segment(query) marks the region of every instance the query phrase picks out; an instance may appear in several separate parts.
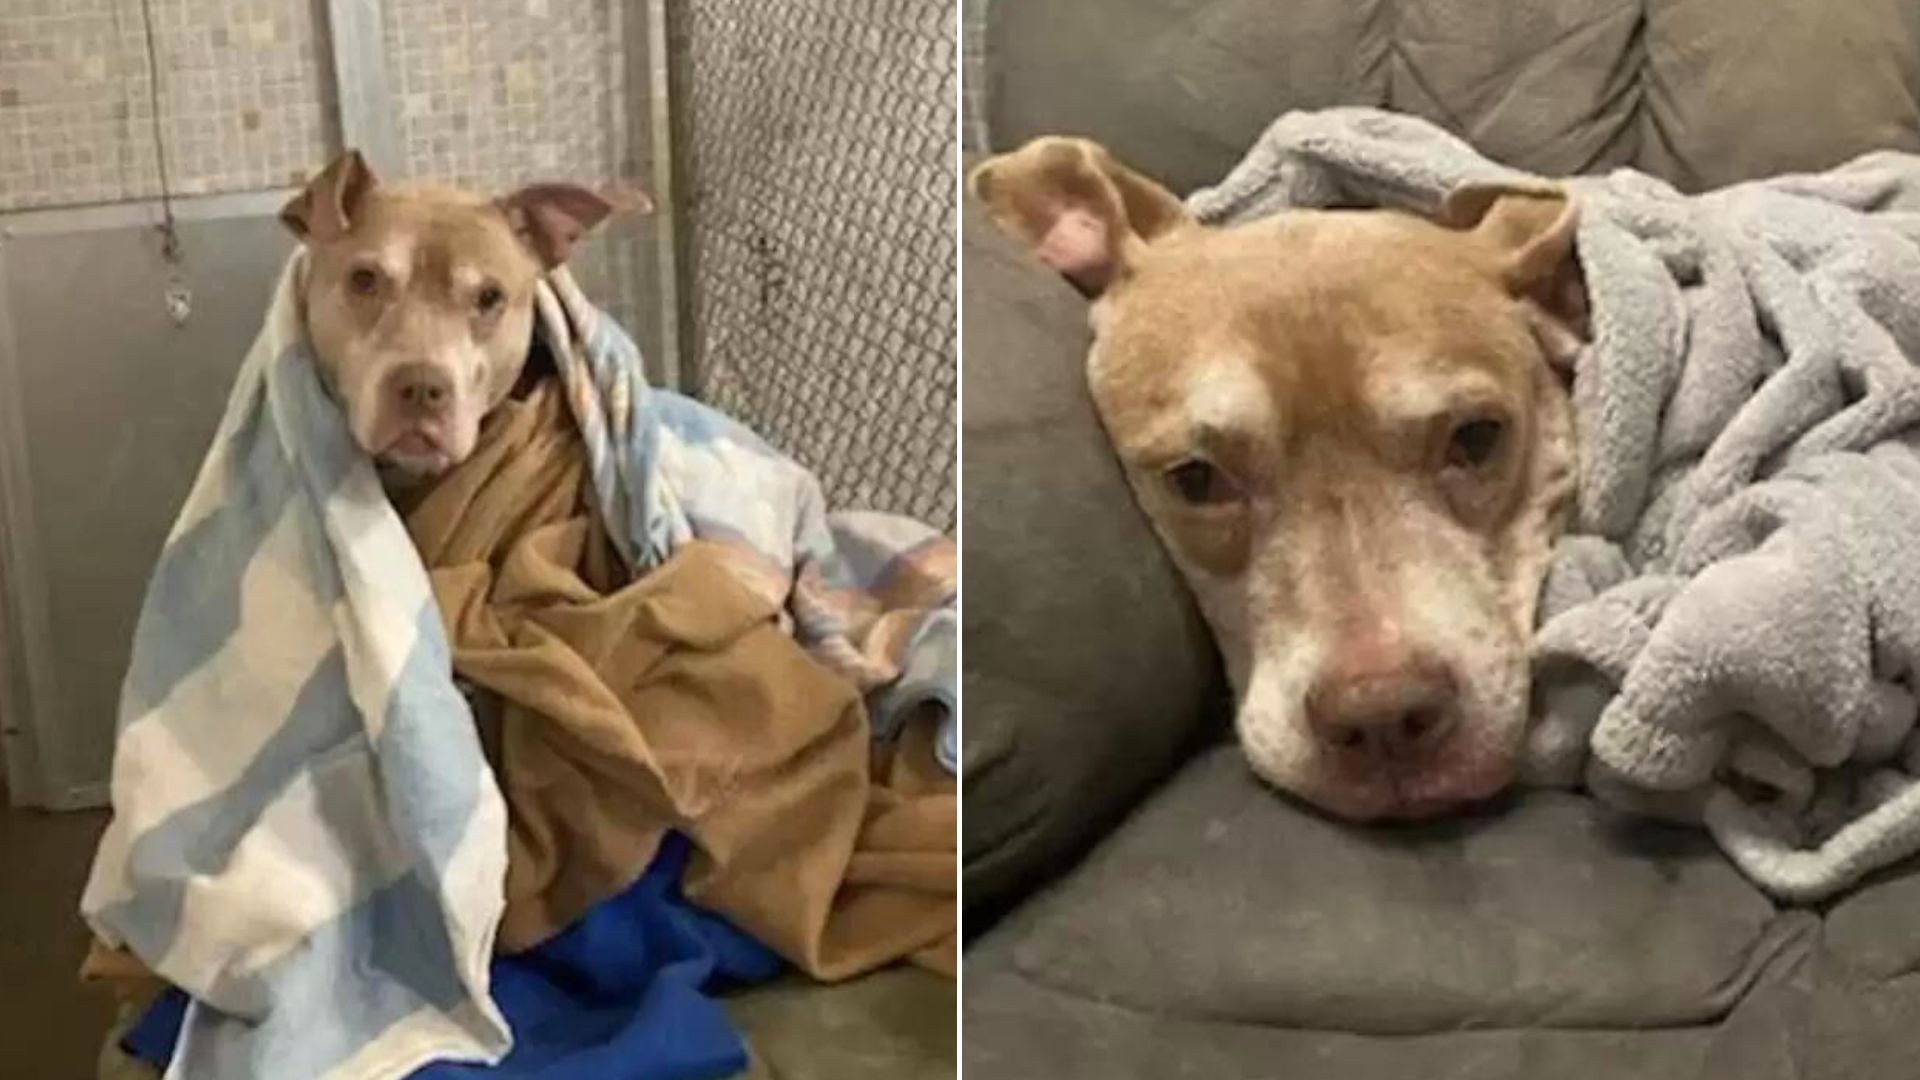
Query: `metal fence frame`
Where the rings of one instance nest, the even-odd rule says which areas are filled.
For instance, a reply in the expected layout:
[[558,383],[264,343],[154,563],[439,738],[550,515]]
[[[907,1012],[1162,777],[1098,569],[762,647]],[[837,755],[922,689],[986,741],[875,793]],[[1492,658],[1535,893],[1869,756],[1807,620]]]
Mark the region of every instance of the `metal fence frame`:
[[[64,810],[105,805],[108,792],[105,784],[52,775],[48,769],[56,756],[44,751],[60,742],[61,693],[51,663],[50,598],[45,591],[33,486],[29,465],[14,314],[7,293],[0,289],[0,737],[10,803]],[[8,245],[18,238],[139,227],[158,227],[167,209],[157,198],[109,204],[0,213],[0,282],[9,278]],[[172,217],[182,222],[274,215],[297,192],[287,189],[182,198],[171,202]]]

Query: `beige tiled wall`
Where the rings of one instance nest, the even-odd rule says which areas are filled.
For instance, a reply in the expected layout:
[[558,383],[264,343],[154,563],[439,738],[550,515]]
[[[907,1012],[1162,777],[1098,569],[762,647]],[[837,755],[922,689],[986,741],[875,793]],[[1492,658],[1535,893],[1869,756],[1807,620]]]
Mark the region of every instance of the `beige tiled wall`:
[[621,10],[612,0],[474,0],[462,4],[439,0],[387,0],[385,29],[390,73],[399,106],[400,132],[409,171],[485,188],[505,188],[534,179],[569,177],[601,182],[619,175],[626,155],[621,54]]
[[[95,204],[157,195],[159,191],[146,39],[139,0],[0,0],[0,171],[0,210]],[[161,84],[161,140],[166,146],[170,185],[180,195],[287,187],[327,155],[332,104],[312,4],[286,0],[151,0]]]
[[[633,172],[625,115],[623,45],[629,6],[617,0],[386,0],[384,38],[403,155],[398,171],[500,192],[534,179],[571,179],[598,184]],[[171,191],[180,196],[297,186],[339,149],[323,4],[312,0],[151,0],[160,75],[161,134]],[[0,0],[0,211],[108,203],[160,194],[142,0]],[[635,324],[642,265],[632,231],[584,250],[574,267],[588,290],[628,326]]]
[[[609,180],[628,164],[621,52],[624,12],[613,0],[391,0],[385,5],[388,60],[408,172],[494,189],[556,175]],[[161,135],[175,192],[196,194],[286,186],[324,161],[333,148],[333,104],[316,4],[287,0],[152,0],[163,106]],[[157,195],[152,102],[140,0],[0,0],[0,147],[0,209],[96,203]]]
[[[634,173],[624,98],[624,47],[630,5],[614,0],[386,0],[385,40],[406,171],[488,191],[506,191],[529,181],[559,179],[598,185]],[[572,266],[586,291],[630,328],[636,326],[641,252],[629,232],[617,242],[600,241],[578,255]]]

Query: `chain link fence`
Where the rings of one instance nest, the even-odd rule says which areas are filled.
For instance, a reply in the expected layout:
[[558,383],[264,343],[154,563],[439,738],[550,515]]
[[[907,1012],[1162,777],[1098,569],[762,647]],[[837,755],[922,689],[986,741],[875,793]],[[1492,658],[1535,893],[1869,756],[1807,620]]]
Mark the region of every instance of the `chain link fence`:
[[693,392],[744,421],[820,475],[830,506],[903,512],[949,530],[955,525],[954,178],[956,20],[952,0],[689,0],[671,6],[676,164],[682,213],[681,268],[686,359]]

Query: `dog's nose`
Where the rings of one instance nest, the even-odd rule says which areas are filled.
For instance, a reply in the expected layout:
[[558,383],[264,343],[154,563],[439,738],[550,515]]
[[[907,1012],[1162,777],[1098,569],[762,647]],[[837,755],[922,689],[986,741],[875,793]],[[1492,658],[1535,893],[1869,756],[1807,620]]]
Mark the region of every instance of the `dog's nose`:
[[417,362],[397,369],[392,378],[393,391],[400,403],[417,412],[436,413],[445,408],[450,401],[453,385],[451,377],[438,366]]
[[1372,759],[1404,759],[1416,757],[1442,742],[1454,723],[1456,687],[1449,667],[1431,652],[1411,646],[1392,634],[1375,634],[1348,644],[1334,655],[1309,690],[1306,703],[1308,721],[1318,741],[1331,749]]

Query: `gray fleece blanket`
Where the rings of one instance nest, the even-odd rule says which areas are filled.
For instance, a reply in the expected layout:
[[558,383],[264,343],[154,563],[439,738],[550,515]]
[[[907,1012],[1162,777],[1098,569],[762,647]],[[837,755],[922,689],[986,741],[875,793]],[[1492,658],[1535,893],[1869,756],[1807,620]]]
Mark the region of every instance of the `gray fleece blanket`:
[[[1920,658],[1920,207],[1920,156],[1876,152],[1827,173],[1783,177],[1690,197],[1632,170],[1567,182],[1582,208],[1577,246],[1591,301],[1593,338],[1577,360],[1572,393],[1580,438],[1577,509],[1545,582],[1535,652],[1535,713],[1526,768],[1535,782],[1576,785],[1633,810],[1702,823],[1749,878],[1785,901],[1817,901],[1920,849],[1920,738],[1914,733]],[[1427,122],[1372,110],[1340,109],[1282,116],[1220,185],[1193,194],[1188,206],[1202,221],[1231,223],[1294,207],[1390,206],[1429,212],[1458,184],[1540,181],[1496,164]]]

